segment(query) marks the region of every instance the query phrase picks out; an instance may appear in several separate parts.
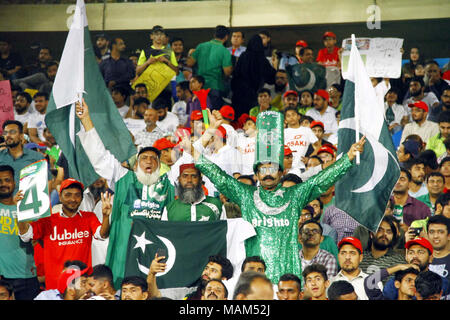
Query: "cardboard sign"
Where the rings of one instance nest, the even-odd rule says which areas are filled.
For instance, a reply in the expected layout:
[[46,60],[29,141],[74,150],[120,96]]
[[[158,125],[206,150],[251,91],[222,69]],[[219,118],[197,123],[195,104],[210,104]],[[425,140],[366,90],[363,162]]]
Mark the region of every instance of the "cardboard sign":
[[[402,58],[401,49],[403,45],[403,39],[397,38],[356,38],[356,45],[367,70],[369,77],[384,78],[399,78],[401,74]],[[343,50],[341,59],[342,67],[342,74],[344,79],[347,79],[347,72],[351,46],[351,38],[343,39],[342,46]]]
[[20,172],[19,190],[23,190],[24,198],[17,203],[17,217],[18,221],[32,221],[47,217],[51,214],[49,191],[48,190],[48,165],[46,160],[41,160],[24,167]]
[[8,80],[3,80],[5,81],[0,81],[0,134],[4,133],[3,132],[2,126],[5,121],[8,120],[13,120],[14,118],[14,113],[12,97],[11,90],[10,81]]
[[147,87],[148,94],[148,98],[152,103],[170,82],[172,78],[176,75],[175,71],[174,71],[164,63],[158,61],[148,66],[145,70],[136,80],[131,87],[134,89],[136,84],[140,83],[144,83]]

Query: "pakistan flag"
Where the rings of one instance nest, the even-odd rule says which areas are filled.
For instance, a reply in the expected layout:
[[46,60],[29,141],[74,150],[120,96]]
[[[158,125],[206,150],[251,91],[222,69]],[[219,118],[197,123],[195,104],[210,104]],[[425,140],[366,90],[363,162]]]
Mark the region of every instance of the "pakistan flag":
[[365,134],[366,138],[364,149],[360,156],[360,163],[353,166],[335,185],[335,206],[346,212],[362,225],[375,233],[383,217],[388,200],[395,185],[400,175],[400,170],[392,139],[384,120],[384,108],[382,102],[378,100],[359,53],[353,41],[350,57],[348,73],[345,86],[338,132],[338,156],[346,153],[352,145]]
[[209,222],[180,222],[164,221],[135,218],[133,224],[128,243],[128,250],[124,277],[133,276],[147,277],[151,263],[159,248],[167,251],[166,271],[156,275],[158,287],[163,295],[175,299],[181,299],[187,294],[195,290],[198,282],[210,255],[220,255],[229,259],[233,265],[234,269],[233,277],[238,277],[241,265],[246,256],[244,242],[248,238],[256,234],[251,224],[241,218]]

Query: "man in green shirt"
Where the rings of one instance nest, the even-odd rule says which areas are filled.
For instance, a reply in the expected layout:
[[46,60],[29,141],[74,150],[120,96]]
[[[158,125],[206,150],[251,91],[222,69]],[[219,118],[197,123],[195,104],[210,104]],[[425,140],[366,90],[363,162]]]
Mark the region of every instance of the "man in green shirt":
[[15,300],[31,300],[40,293],[39,284],[36,274],[36,268],[33,255],[33,249],[31,245],[23,243],[18,236],[17,213],[17,207],[15,199],[13,197],[15,187],[14,174],[14,169],[8,165],[1,165],[0,168],[0,261],[0,277],[12,285],[14,289]]
[[212,221],[219,220],[222,213],[222,204],[219,198],[207,196],[203,193],[201,174],[199,170],[195,167],[194,163],[188,163],[180,166],[179,172],[180,171],[178,180],[177,191],[178,198],[169,203],[163,213],[162,220],[177,221]]
[[277,107],[271,105],[271,97],[270,90],[266,88],[263,88],[258,91],[257,95],[258,105],[250,109],[249,114],[251,116],[256,118],[260,112],[267,111],[279,111]]
[[436,201],[439,196],[443,193],[445,185],[445,178],[442,173],[438,172],[432,172],[427,176],[426,181],[426,185],[429,192],[416,198],[425,203],[429,207],[431,212],[434,212],[435,206]]
[[439,114],[438,122],[439,128],[439,133],[432,137],[427,141],[426,148],[427,149],[433,150],[438,158],[447,151],[444,142],[450,135],[450,111],[444,111]]
[[188,57],[187,63],[188,67],[192,67],[196,66],[196,73],[204,77],[205,79],[205,89],[210,88],[211,90],[210,95],[222,95],[218,98],[216,103],[212,102],[214,110],[219,108],[223,105],[219,105],[222,97],[227,94],[226,84],[226,80],[232,73],[232,57],[230,52],[225,48],[224,44],[227,40],[230,32],[228,28],[222,25],[218,25],[215,30],[214,38],[209,41],[201,43],[196,47],[194,52]]

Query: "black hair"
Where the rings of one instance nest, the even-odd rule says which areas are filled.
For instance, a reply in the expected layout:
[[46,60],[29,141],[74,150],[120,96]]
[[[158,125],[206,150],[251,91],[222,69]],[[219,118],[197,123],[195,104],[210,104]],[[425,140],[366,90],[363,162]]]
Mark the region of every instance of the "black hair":
[[450,123],[450,112],[448,109],[447,111],[443,111],[439,114],[438,119],[438,121],[436,122],[440,123],[445,122]]
[[176,84],[176,86],[185,91],[188,90],[190,91],[189,82],[190,81],[181,81]]
[[[317,198],[310,201],[311,202],[315,200],[319,202],[320,208],[322,210],[324,205],[321,199],[320,198],[320,197]],[[318,158],[320,159],[319,156]]]
[[430,59],[424,62],[426,63],[424,65],[426,66],[432,64],[436,65],[439,69],[440,68],[439,64],[434,60],[432,59]]
[[319,156],[316,155],[309,157],[308,161],[310,159],[316,159],[321,163],[319,164],[323,164],[323,161]]
[[134,106],[141,105],[139,104],[146,103],[148,107],[150,105],[150,101],[146,98],[144,97],[141,97],[137,98],[134,102]]
[[271,36],[268,30],[266,29],[262,29],[264,30],[260,30],[258,33],[258,34],[262,34],[270,38],[271,38]]
[[222,269],[222,277],[223,277],[227,280],[231,279],[232,278],[234,269],[232,264],[228,258],[218,255],[213,255],[209,257],[208,262],[212,262],[221,265]]
[[416,157],[418,158],[413,158],[411,159],[406,163],[407,165],[406,169],[409,171],[415,165],[421,164],[425,165],[424,159],[420,157]]
[[193,78],[203,85],[205,84],[205,78],[202,76],[197,74],[192,77]]
[[117,92],[121,94],[124,98],[125,100],[127,99],[129,95],[129,91],[124,87],[120,85],[117,85],[112,88],[112,92]]
[[413,274],[418,275],[419,273],[419,271],[417,269],[413,268],[407,268],[409,269],[397,271],[394,275],[394,281],[398,281],[401,282],[406,275],[409,274]]
[[230,34],[230,32],[229,28],[223,25],[217,25],[215,29],[214,36],[215,38],[223,40],[221,39],[223,39]]
[[94,266],[92,272],[90,276],[95,279],[101,279],[108,282],[113,289],[114,287],[113,277],[113,273],[112,271],[109,267],[104,264],[99,264],[95,266]]
[[240,32],[242,36],[243,39],[245,39],[245,35],[243,31],[241,30],[235,30],[231,31],[231,34]]
[[300,115],[296,106],[290,106],[286,107],[283,111],[283,113],[285,116],[288,111],[293,111],[298,115]]
[[302,273],[303,278],[306,280],[306,277],[311,273],[316,272],[320,274],[321,274],[324,279],[324,281],[327,281],[328,280],[327,269],[324,265],[317,263],[313,263],[315,264],[308,265],[304,270]]
[[314,50],[310,47],[302,47],[299,52],[300,56],[303,56],[307,50],[309,50],[313,51]]
[[14,287],[13,287],[12,283],[9,282],[3,279],[0,279],[0,287],[4,287],[7,290],[10,297],[12,296],[14,291]]
[[312,223],[313,224],[317,224],[315,225],[319,226],[320,231],[320,235],[324,234],[323,233],[323,228],[321,224],[315,219],[312,218],[304,222],[300,229],[299,228],[299,233],[301,233],[305,225]]
[[0,172],[4,172],[7,171],[11,172],[11,173],[14,178],[14,170],[11,166],[7,165],[0,165]]
[[135,89],[139,87],[142,87],[146,89],[147,90],[148,90],[146,85],[143,83],[139,83],[135,85]]
[[33,97],[33,98],[40,97],[44,97],[44,98],[47,102],[49,99],[49,94],[45,92],[40,91],[36,93],[35,94]]
[[245,265],[249,262],[255,262],[262,263],[264,267],[264,270],[266,270],[266,264],[264,260],[259,256],[248,256],[250,257],[246,257],[242,264],[241,268],[241,272],[244,272]]
[[53,60],[50,61],[49,60],[46,64],[46,67],[47,69],[52,66],[55,66],[53,65],[59,66],[59,63],[57,61]]
[[297,276],[295,274],[289,273],[285,273],[287,274],[283,274],[279,279],[278,284],[282,281],[294,281],[297,285],[299,291],[301,291],[302,290],[301,279]]
[[340,296],[350,294],[354,292],[355,292],[355,290],[353,286],[350,282],[343,280],[340,280],[332,282],[327,290],[327,295],[329,300],[340,300]]
[[[391,242],[389,246],[389,248],[393,248],[397,243],[398,239],[398,229],[396,223],[396,219],[394,216],[390,215],[386,215],[382,218],[381,222],[385,222],[389,224],[390,228],[391,228],[393,237]],[[371,247],[373,243],[373,239],[371,237],[369,240],[368,247]],[[371,234],[375,234],[376,232],[375,233],[371,232],[370,231]]]
[[30,94],[24,91],[20,92],[17,95],[17,97],[20,96],[24,97],[27,101],[29,103],[33,102],[32,101],[32,98]]
[[429,178],[432,177],[441,177],[444,183],[445,183],[445,178],[443,174],[437,171],[434,171],[430,173],[426,176],[426,182],[428,182]]
[[73,266],[77,267],[81,270],[83,270],[87,268],[87,265],[83,262],[79,260],[66,260],[64,263],[64,268],[75,267]]
[[437,157],[435,152],[432,150],[428,149],[423,151],[418,155],[418,158],[423,160],[424,165],[429,167],[434,170],[436,170],[438,167]]
[[343,85],[338,83],[335,83],[330,86],[333,87],[341,93],[343,93],[344,89],[344,86]]
[[123,279],[121,283],[121,287],[127,284],[130,284],[141,288],[142,292],[147,292],[148,290],[148,285],[146,279],[143,278],[138,276],[128,276]]
[[[448,150],[450,149],[450,138],[446,138],[443,143],[444,143],[444,145],[447,151]],[[448,159],[445,161],[450,161],[450,157],[445,157],[445,158],[441,160],[440,164],[440,168],[441,167],[445,159]]]
[[256,186],[256,183],[253,177],[253,175],[241,175],[237,178],[238,182],[240,179],[247,179],[251,181],[251,185]]
[[315,120],[310,116],[304,115],[303,114],[300,120],[300,122],[302,122],[306,120],[308,120],[310,123]]
[[282,184],[286,181],[288,181],[292,182],[296,184],[299,184],[303,182],[303,181],[299,176],[295,174],[290,173],[285,175],[281,178],[280,183]]
[[166,99],[159,97],[153,101],[152,106],[153,109],[158,110],[168,108],[170,106],[170,102]]
[[441,224],[446,226],[447,230],[447,235],[450,231],[450,219],[446,217],[443,215],[435,215],[431,217],[430,217],[427,222],[427,233],[430,225],[433,224]]
[[450,200],[450,193],[444,193],[440,195],[439,195],[435,202],[435,206],[436,208],[437,204],[440,204],[442,207],[443,208],[447,205],[449,204]]
[[249,295],[251,292],[251,284],[255,279],[259,279],[262,280],[268,284],[272,287],[272,284],[270,280],[264,274],[253,271],[248,271],[241,273],[241,274],[237,283],[234,290],[233,296],[233,300],[236,300],[236,297],[240,294]]
[[217,279],[213,279],[209,280],[206,284],[205,287],[205,289],[207,285],[211,282],[216,282],[220,283],[223,287],[225,291],[225,298],[228,298],[228,290],[224,283],[221,280]]
[[404,172],[406,174],[408,181],[411,181],[412,180],[412,176],[409,170],[405,169],[406,168],[402,168],[401,167],[400,172]]
[[258,96],[263,93],[268,93],[269,96],[271,96],[271,93],[269,89],[265,88],[262,88],[258,90],[257,93]]
[[2,125],[2,126],[3,131],[7,125],[17,125],[20,133],[23,133],[23,125],[20,121],[16,120],[6,120]]
[[410,83],[412,82],[416,82],[420,83],[421,87],[422,87],[426,86],[424,84],[423,78],[421,77],[415,76],[410,79]]
[[440,294],[442,290],[442,279],[439,275],[434,272],[430,271],[424,271],[420,272],[415,280],[415,284],[416,292],[420,294],[423,299],[429,298],[431,296],[436,294]]
[[184,45],[184,40],[180,37],[175,37],[170,40],[170,44],[172,45],[172,43],[179,41],[181,41]]
[[158,159],[159,159],[161,155],[161,151],[160,150],[156,148],[151,146],[146,146],[148,147],[143,147],[143,148],[139,150],[137,156],[139,157],[143,152],[150,151],[154,152],[157,155]]

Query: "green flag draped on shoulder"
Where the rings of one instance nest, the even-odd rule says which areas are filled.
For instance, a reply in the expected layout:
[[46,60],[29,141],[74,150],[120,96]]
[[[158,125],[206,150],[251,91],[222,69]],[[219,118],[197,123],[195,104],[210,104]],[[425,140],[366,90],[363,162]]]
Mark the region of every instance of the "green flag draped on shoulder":
[[88,158],[83,149],[76,134],[80,129],[80,123],[75,114],[75,107],[74,103],[84,98],[89,106],[92,120],[106,148],[120,161],[124,161],[137,152],[128,130],[117,109],[106,86],[94,54],[87,22],[86,11],[83,0],[77,0],[74,18],[65,45],[47,109],[45,122],[61,149],[68,162],[70,176],[82,182],[87,186],[93,183],[98,177],[90,163]]
[[[379,103],[356,46],[352,43],[349,65],[349,69],[344,91],[340,122],[338,132],[338,155],[345,153],[363,134],[367,137],[364,151],[360,157],[360,163],[352,167],[347,174],[336,183],[335,190],[335,206],[346,212],[367,229],[376,232],[384,214],[387,203],[393,189],[400,175],[400,170],[393,142],[385,122],[383,105]],[[356,131],[360,133],[356,139]]]
[[[134,218],[128,242],[128,250],[124,277],[133,276],[147,277],[151,263],[159,248],[167,251],[166,271],[157,274],[157,284],[163,296],[168,296],[178,300],[195,290],[203,270],[207,263],[210,255],[220,255],[229,259],[233,266],[233,278],[237,278],[240,273],[241,264],[245,258],[245,248],[244,241],[256,234],[252,225],[241,218],[208,222],[198,222],[163,221]],[[121,278],[114,281],[119,283]]]

